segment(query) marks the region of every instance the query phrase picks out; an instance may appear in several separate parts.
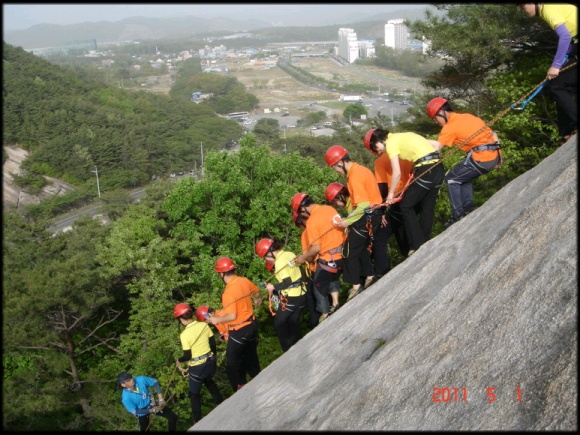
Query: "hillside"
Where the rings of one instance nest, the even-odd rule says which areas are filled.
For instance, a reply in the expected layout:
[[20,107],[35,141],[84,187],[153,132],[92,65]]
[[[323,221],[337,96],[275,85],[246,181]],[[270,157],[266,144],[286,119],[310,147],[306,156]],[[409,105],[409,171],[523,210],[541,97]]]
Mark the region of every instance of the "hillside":
[[577,430],[577,136],[529,171],[511,182],[473,213],[432,240],[314,330],[193,427],[192,431],[227,430],[328,430],[345,431],[368,430],[434,430],[438,431],[511,430],[520,431]]

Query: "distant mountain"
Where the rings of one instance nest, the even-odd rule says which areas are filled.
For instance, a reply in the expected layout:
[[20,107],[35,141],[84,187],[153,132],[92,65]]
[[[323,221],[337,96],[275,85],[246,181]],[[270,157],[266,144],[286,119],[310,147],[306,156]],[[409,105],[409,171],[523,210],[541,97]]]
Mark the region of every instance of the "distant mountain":
[[4,31],[4,41],[12,45],[21,47],[25,49],[51,47],[68,44],[74,41],[95,39],[99,43],[116,42],[130,40],[141,40],[175,38],[185,37],[213,31],[239,31],[271,27],[267,22],[256,20],[235,20],[224,18],[216,18],[210,19],[189,16],[174,18],[156,18],[132,17],[116,22],[90,22],[68,25],[38,24],[25,30]]
[[[133,40],[175,39],[194,36],[215,31],[254,31],[262,29],[302,26],[317,27],[335,25],[359,28],[361,23],[382,21],[386,22],[391,19],[402,18],[413,20],[424,18],[425,8],[415,7],[411,5],[407,8],[381,14],[367,15],[363,7],[358,14],[346,14],[337,8],[330,8],[326,5],[318,5],[320,13],[311,12],[300,16],[289,14],[282,20],[276,20],[273,14],[261,16],[260,20],[250,19],[243,20],[228,18],[205,18],[189,16],[170,18],[131,17],[115,22],[104,21],[98,22],[89,22],[67,25],[39,24],[24,30],[4,30],[4,42],[27,49],[50,47],[69,44],[74,41],[95,39],[97,44]],[[372,34],[382,32],[378,29]],[[436,12],[435,8],[429,7],[432,11]]]

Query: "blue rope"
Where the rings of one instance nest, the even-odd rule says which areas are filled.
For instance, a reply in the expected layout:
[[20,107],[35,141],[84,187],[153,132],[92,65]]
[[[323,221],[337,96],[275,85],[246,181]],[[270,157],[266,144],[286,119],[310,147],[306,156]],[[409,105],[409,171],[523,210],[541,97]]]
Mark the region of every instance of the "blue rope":
[[[511,105],[511,109],[514,110],[524,110],[528,103],[545,87],[548,82],[548,80],[546,80],[537,88],[535,92],[533,92],[529,98],[522,102],[517,102]],[[563,63],[565,63],[568,57],[568,55],[566,55]],[[518,104],[520,105],[518,108]]]

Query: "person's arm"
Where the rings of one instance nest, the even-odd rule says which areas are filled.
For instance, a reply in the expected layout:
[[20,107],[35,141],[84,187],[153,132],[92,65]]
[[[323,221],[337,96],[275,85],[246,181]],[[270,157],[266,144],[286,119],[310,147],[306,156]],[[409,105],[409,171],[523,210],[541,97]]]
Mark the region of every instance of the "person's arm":
[[157,379],[153,385],[154,390],[155,389],[159,399],[162,400],[163,400],[163,396],[159,382],[158,383]]
[[558,43],[557,50],[550,68],[548,71],[547,76],[548,79],[552,79],[557,77],[564,62],[565,57],[571,41],[571,36],[567,28],[564,23],[556,24],[555,31],[559,38]]
[[438,141],[434,140],[429,140],[428,138],[428,140],[435,149],[437,152],[441,152],[443,145],[443,144]]
[[381,195],[381,199],[384,201],[385,200],[388,193],[388,184],[386,183],[378,183],[379,190]]
[[302,264],[308,259],[313,258],[320,252],[321,246],[320,244],[316,244],[311,246],[308,251],[297,256],[293,261],[297,264]]
[[392,168],[392,173],[391,184],[389,187],[389,191],[387,196],[386,203],[390,205],[393,201],[396,186],[399,184],[401,177],[401,172],[399,160],[399,156],[395,156],[390,159]]
[[217,349],[215,337],[213,335],[208,339],[210,348],[214,355],[217,355]]
[[208,318],[206,320],[207,323],[215,325],[219,323],[230,322],[236,319],[236,314],[234,313],[229,313],[231,314],[226,314],[222,316],[215,316],[215,315]]
[[189,349],[187,350],[183,350],[183,355],[180,357],[179,357],[177,361],[180,363],[186,362],[190,360],[191,358],[191,350]]
[[342,228],[346,228],[359,220],[365,214],[365,210],[372,205],[368,202],[363,202],[359,203],[355,209],[345,218],[340,221],[337,225]]

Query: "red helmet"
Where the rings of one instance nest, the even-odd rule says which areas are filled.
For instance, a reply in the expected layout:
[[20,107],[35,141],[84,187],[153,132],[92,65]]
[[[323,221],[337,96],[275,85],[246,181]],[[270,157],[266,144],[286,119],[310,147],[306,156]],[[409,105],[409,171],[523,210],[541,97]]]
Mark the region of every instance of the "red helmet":
[[336,182],[333,182],[328,185],[325,191],[325,196],[328,202],[330,202],[330,203],[334,201],[336,197],[344,187],[344,185],[340,183]]
[[444,104],[448,102],[449,101],[445,99],[440,97],[435,97],[437,98],[434,98],[428,103],[426,111],[430,119],[433,119],[437,113],[441,108]]
[[302,202],[308,195],[304,193],[298,193],[293,196],[293,197],[291,201],[291,206],[293,211],[298,213],[300,205]]
[[188,312],[192,312],[193,311],[191,307],[187,304],[183,303],[178,303],[174,308],[174,317],[177,318],[181,317],[184,314]]
[[331,167],[333,166],[343,159],[349,153],[346,149],[340,145],[333,145],[326,151],[325,156],[326,161],[328,166]]
[[223,272],[227,272],[232,270],[235,269],[235,265],[231,259],[227,257],[221,257],[216,261],[215,266],[215,271],[219,273]]
[[199,306],[196,310],[195,312],[195,316],[198,321],[202,322],[206,320],[209,317],[211,309],[207,306]]
[[364,145],[370,152],[374,154],[378,154],[378,152],[372,150],[370,146],[370,141],[372,136],[376,129],[371,129],[365,134],[364,139]]
[[265,266],[268,271],[271,272],[274,267],[275,263],[271,261],[267,260],[265,262]]
[[271,248],[274,242],[272,239],[264,238],[257,243],[255,247],[255,251],[258,256],[262,258],[264,258],[268,252]]

